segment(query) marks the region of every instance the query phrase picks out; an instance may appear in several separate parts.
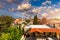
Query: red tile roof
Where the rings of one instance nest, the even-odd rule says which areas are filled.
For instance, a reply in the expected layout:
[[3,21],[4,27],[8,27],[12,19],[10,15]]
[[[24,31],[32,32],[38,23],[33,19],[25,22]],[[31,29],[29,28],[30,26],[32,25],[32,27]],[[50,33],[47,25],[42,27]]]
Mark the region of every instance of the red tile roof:
[[22,21],[22,18],[18,18],[14,20],[14,23],[18,23]]
[[60,29],[52,28],[31,28],[30,32],[32,33],[35,32],[39,32],[43,33],[44,32],[52,32],[60,34]]

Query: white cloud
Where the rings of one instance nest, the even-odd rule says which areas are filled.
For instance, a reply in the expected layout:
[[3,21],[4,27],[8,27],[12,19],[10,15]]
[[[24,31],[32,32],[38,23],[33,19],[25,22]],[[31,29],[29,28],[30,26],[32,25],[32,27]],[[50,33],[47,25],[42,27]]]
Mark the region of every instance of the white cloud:
[[17,10],[28,10],[31,6],[31,4],[27,3],[19,5],[18,6]]
[[40,14],[48,11],[47,10],[49,11],[51,8],[49,5],[48,9],[46,6],[42,6],[32,9],[32,12],[35,13]]
[[32,9],[32,11],[35,15],[36,13],[39,14],[42,12],[42,7],[40,7]]
[[32,11],[34,13],[38,12],[36,11],[38,10],[34,8]]
[[53,7],[54,5],[54,7],[58,5],[54,4]]
[[50,6],[48,6],[47,11],[52,9],[52,7]]
[[50,14],[54,14],[55,12],[52,10],[49,11]]
[[48,13],[50,17],[55,16],[55,12],[52,10],[48,12]]
[[17,10],[22,10],[23,8],[22,9],[20,5],[19,4]]
[[58,14],[53,18],[60,18],[60,13],[56,13]]
[[43,17],[49,17],[47,18],[51,17],[49,18],[53,17],[52,18],[56,17],[60,17],[60,8],[54,8],[54,6],[47,6],[49,7],[43,6],[39,6],[41,7],[37,7],[33,9],[32,10],[33,13],[37,13],[38,16],[39,14]]
[[44,3],[43,1],[42,5],[46,5],[45,1]]
[[43,12],[42,17],[47,17],[49,15],[45,13],[44,14]]
[[[57,16],[60,11],[60,9],[56,8],[53,8],[57,5],[49,6],[48,7],[46,6],[34,7],[31,9],[31,11],[30,10],[31,6],[32,8],[31,4],[28,3],[30,0],[26,0],[25,2],[27,2],[27,3],[23,3],[20,5],[18,5],[17,10],[26,12],[27,15],[27,13],[28,11],[33,12],[35,14],[36,12],[38,16],[39,14],[43,17],[48,17],[46,16],[50,17],[54,17]],[[44,5],[51,4],[51,1],[48,0],[42,3]],[[25,10],[29,10],[27,11],[23,11]],[[25,14],[24,13],[24,15],[25,15]]]
[[41,17],[54,17],[52,18],[56,17],[59,17],[60,12],[60,8],[54,8],[54,6],[48,6],[48,8],[45,6],[41,6],[37,8],[35,8],[31,11],[34,13],[37,13],[39,16],[39,14],[43,16]]
[[54,8],[54,10],[50,10],[48,13],[49,17],[55,18],[56,16],[57,18],[60,17],[60,8],[58,9],[59,8]]
[[51,4],[51,1],[47,1],[44,3]]
[[51,4],[51,1],[47,1],[49,0],[46,1],[42,3],[44,5]]
[[60,12],[60,8],[58,8],[53,10],[57,13],[59,13]]

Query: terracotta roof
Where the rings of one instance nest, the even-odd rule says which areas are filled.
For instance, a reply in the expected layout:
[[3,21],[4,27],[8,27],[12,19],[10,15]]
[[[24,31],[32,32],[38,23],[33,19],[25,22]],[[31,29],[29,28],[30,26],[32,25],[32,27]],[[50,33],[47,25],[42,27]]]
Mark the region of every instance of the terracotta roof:
[[22,21],[22,18],[18,18],[14,20],[14,23],[18,23]]
[[31,28],[30,33],[37,32],[42,32],[40,33],[47,32],[54,32],[55,34],[55,32],[59,34],[60,34],[60,29],[52,28]]

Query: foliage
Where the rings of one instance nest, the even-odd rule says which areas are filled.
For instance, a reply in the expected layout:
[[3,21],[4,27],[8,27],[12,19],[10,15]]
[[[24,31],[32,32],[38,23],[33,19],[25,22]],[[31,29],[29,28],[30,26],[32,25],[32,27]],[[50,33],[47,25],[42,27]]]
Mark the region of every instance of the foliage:
[[41,22],[41,19],[38,19],[38,23],[40,26]]
[[33,24],[36,25],[38,24],[38,19],[36,14],[34,17],[34,19]]
[[3,15],[1,16],[0,17],[0,27],[9,27],[14,20],[15,19],[10,16],[8,16],[4,15],[6,16]]
[[11,24],[12,24],[14,20],[15,19],[10,16],[0,16],[0,40],[20,40],[21,37],[23,32],[21,29],[16,26],[12,26]]
[[10,38],[10,33],[2,33],[2,37],[1,35],[0,40],[9,40]]
[[6,31],[4,32],[2,32],[2,34],[0,38],[0,40],[20,40],[20,39],[22,35],[22,30],[16,27],[7,27]]
[[47,22],[47,18],[43,17],[41,21],[41,24],[46,24]]
[[31,21],[28,19],[24,21],[28,22],[26,23],[29,23]]
[[27,25],[27,22],[22,22],[22,24]]

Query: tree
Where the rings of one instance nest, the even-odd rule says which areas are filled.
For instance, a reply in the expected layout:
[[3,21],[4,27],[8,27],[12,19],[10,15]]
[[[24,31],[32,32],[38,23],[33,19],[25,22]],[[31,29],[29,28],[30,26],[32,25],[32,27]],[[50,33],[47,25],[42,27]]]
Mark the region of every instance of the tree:
[[5,28],[10,26],[11,24],[12,22],[13,24],[14,18],[13,17],[5,15],[1,15],[3,16],[0,16],[0,30],[6,29]]
[[38,24],[38,19],[36,14],[34,17],[34,19],[33,24],[36,25]]
[[28,19],[24,21],[28,22],[26,23],[29,23],[31,21]]
[[46,24],[47,22],[47,18],[43,17],[41,21],[41,24]]
[[22,36],[23,32],[22,30],[17,28],[18,27],[8,27],[6,31],[7,32],[2,32],[0,38],[0,40],[20,40],[21,36]]
[[38,24],[40,25],[41,21],[40,17],[38,20]]

